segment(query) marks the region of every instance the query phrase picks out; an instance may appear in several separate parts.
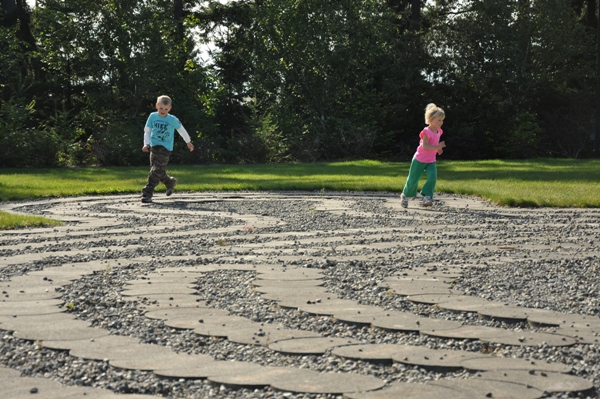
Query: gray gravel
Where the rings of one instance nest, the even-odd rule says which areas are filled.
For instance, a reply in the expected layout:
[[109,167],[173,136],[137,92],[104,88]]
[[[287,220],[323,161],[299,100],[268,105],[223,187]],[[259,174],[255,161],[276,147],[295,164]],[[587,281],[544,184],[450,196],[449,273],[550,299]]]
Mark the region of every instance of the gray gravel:
[[[199,203],[176,201],[151,204],[145,209],[225,212],[234,215],[255,214],[279,218],[287,223],[241,236],[240,232],[218,233],[229,244],[277,241],[277,234],[292,233],[289,237],[298,251],[319,246],[323,257],[312,261],[283,261],[284,265],[322,269],[328,289],[339,297],[388,309],[403,310],[426,316],[454,320],[467,324],[531,330],[525,323],[506,323],[480,319],[475,313],[453,313],[428,305],[417,305],[399,296],[390,294],[382,284],[384,278],[423,265],[472,265],[457,281],[454,288],[470,295],[522,306],[600,317],[600,257],[597,248],[600,241],[599,210],[549,209],[507,209],[488,206],[479,210],[457,209],[447,205],[453,197],[444,195],[429,212],[418,212],[414,201],[403,218],[396,217],[401,210],[386,207],[386,199],[398,197],[392,194],[344,193],[343,197],[352,203],[352,210],[363,214],[314,211],[316,204],[321,198],[337,198],[337,194],[321,193],[269,198],[236,193],[231,201],[222,193],[217,201]],[[113,266],[110,271],[86,276],[64,287],[62,299],[75,304],[71,312],[112,333],[137,337],[143,342],[169,346],[178,352],[208,354],[219,360],[238,360],[273,366],[295,366],[320,371],[355,371],[389,381],[422,382],[439,379],[468,377],[468,371],[442,372],[395,364],[383,364],[343,359],[327,353],[321,356],[297,356],[281,354],[264,347],[235,344],[225,340],[198,336],[192,332],[165,327],[162,321],[147,319],[135,304],[118,294],[124,282],[178,263],[162,260],[165,255],[187,257],[179,264],[228,263],[232,260],[203,258],[215,244],[215,229],[242,223],[241,218],[200,216],[192,218],[153,215],[145,217],[111,207],[116,203],[138,200],[109,197],[93,203],[80,202],[86,211],[110,214],[118,217],[120,227],[143,230],[156,225],[158,219],[172,221],[172,225],[158,231],[173,233],[202,229],[206,231],[176,242],[143,234],[133,236],[124,233],[121,239],[105,238],[111,227],[98,228],[82,242],[73,243],[68,239],[45,241],[33,234],[25,239],[2,235],[0,239],[0,257],[8,257],[20,254],[118,246],[120,250],[100,251],[86,255],[49,257],[41,261],[9,266],[0,271],[1,282],[35,270],[49,269],[67,262],[82,262],[97,259],[153,256],[152,261],[125,266]],[[463,340],[446,340],[343,324],[326,317],[317,317],[277,306],[251,289],[252,272],[214,271],[198,282],[198,292],[214,306],[258,322],[277,322],[288,328],[315,331],[325,336],[354,338],[366,343],[385,343],[423,345],[438,349],[456,349],[546,360],[572,365],[573,374],[589,379],[600,393],[600,345],[516,347]],[[55,379],[69,385],[88,385],[110,389],[119,393],[141,393],[173,398],[325,398],[333,395],[298,395],[267,390],[234,389],[212,385],[203,380],[180,380],[160,379],[147,372],[118,370],[100,361],[86,361],[49,349],[36,350],[34,343],[17,339],[9,333],[0,331],[0,364],[20,370],[25,375]],[[388,254],[395,249],[374,249],[370,252],[383,254],[376,261],[336,260],[339,255],[353,255],[352,251],[337,249],[342,243],[302,243],[302,232],[319,231],[321,238],[338,237],[340,229],[411,228],[398,235],[399,242],[435,241],[436,252],[417,245],[405,248],[400,262],[389,260]],[[55,204],[40,201],[16,204],[19,212],[43,214]],[[359,231],[350,239],[353,243],[372,244],[385,240]],[[36,248],[13,249],[17,244],[44,244]],[[548,395],[544,397],[596,397],[587,395]],[[536,245],[552,247],[550,253],[536,249]],[[526,249],[513,249],[518,245],[528,244]]]

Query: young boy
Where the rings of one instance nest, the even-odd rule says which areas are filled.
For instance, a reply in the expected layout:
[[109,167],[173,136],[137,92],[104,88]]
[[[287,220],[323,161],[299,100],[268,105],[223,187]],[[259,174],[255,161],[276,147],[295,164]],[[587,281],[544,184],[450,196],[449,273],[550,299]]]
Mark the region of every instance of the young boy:
[[142,191],[142,203],[151,203],[154,192],[154,188],[161,182],[167,187],[166,194],[168,197],[174,192],[174,188],[177,182],[175,178],[167,175],[166,170],[170,155],[173,149],[175,128],[187,144],[190,151],[194,151],[194,146],[191,142],[190,136],[182,125],[178,118],[169,114],[172,107],[172,101],[170,97],[163,95],[157,98],[156,108],[157,112],[150,113],[144,129],[144,145],[142,149],[143,152],[150,152],[150,161],[151,167],[146,185]]

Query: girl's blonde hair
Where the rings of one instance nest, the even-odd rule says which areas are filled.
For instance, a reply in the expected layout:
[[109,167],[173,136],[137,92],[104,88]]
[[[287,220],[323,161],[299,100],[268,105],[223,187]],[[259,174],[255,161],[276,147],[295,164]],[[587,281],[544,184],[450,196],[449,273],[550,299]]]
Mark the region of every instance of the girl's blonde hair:
[[445,118],[445,113],[443,109],[439,107],[438,107],[433,103],[429,103],[431,104],[428,104],[425,110],[425,123],[429,123],[433,118],[438,117]]

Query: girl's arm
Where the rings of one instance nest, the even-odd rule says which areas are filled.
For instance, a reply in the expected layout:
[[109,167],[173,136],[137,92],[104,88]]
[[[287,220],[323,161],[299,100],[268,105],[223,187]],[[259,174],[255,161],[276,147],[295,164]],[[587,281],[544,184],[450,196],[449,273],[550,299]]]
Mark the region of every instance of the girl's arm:
[[429,142],[427,134],[423,134],[422,140],[423,144],[422,145],[425,150],[440,150],[444,148],[446,146],[444,141],[440,141],[438,145],[430,145]]

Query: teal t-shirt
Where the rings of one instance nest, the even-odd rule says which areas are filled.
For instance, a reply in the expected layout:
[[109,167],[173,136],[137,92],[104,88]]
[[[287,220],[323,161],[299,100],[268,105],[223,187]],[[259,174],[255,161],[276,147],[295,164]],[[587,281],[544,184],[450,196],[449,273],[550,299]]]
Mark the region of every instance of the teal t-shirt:
[[156,112],[152,112],[148,118],[148,119],[145,125],[151,129],[150,138],[150,145],[155,146],[159,145],[164,146],[167,150],[172,151],[174,143],[174,135],[175,129],[180,129],[182,125],[178,118],[172,115],[168,114],[164,117],[162,117]]

